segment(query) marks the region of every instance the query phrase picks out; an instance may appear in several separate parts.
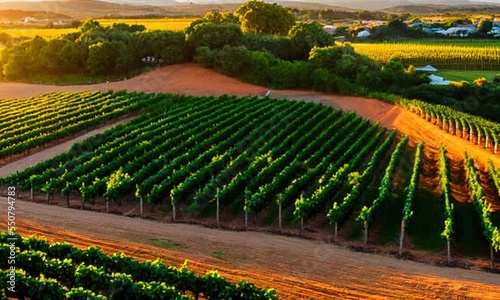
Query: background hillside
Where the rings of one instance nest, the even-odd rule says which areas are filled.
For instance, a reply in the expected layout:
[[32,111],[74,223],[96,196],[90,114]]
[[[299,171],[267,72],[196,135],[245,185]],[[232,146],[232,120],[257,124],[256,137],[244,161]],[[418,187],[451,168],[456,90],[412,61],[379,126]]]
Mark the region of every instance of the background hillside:
[[[187,1],[161,0],[110,0],[106,1],[90,0],[69,0],[65,1],[0,1],[0,10],[23,10],[49,12],[68,15],[79,20],[108,16],[113,17],[152,16],[160,17],[165,16],[202,16],[206,13],[213,10],[224,11],[233,11],[244,1],[224,0],[220,1],[200,0]],[[330,9],[338,11],[369,10],[382,10],[386,12],[419,14],[454,13],[480,13],[487,12],[491,14],[500,13],[500,4],[492,2],[459,0],[455,1],[428,1],[388,0],[364,1],[331,0],[327,1],[315,0],[299,1],[275,1],[283,6],[301,9]]]

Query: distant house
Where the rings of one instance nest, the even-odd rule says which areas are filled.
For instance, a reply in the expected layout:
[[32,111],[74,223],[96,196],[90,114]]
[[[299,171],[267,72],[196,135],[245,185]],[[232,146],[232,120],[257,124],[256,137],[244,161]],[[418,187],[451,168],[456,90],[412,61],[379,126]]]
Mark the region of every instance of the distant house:
[[429,34],[433,35],[438,33],[442,31],[444,31],[444,29],[440,27],[431,27],[433,28],[426,27],[422,27],[422,31],[428,34]]
[[429,72],[436,72],[438,69],[430,65],[425,65],[427,66],[420,67],[416,67],[415,69],[416,71]]
[[436,33],[446,36],[465,37],[466,37],[471,33],[477,31],[477,28],[474,26],[467,26],[463,27],[451,27],[446,30],[437,31]]
[[427,77],[431,80],[429,84],[434,85],[449,85],[450,83],[450,81],[448,80],[444,80],[444,78],[443,77],[432,74]]
[[371,36],[371,33],[367,30],[362,30],[364,31],[360,31],[357,35],[358,38],[367,38]]
[[337,27],[332,25],[325,25],[324,27],[323,25],[323,30],[328,33],[331,34],[335,34],[336,32]]

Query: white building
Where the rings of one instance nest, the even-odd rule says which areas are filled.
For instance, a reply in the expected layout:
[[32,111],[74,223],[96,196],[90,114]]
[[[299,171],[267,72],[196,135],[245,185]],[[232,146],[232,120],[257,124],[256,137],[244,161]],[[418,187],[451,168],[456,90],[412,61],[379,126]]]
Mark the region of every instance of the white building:
[[367,38],[371,36],[371,33],[367,30],[362,30],[364,31],[360,31],[357,35],[358,38]]

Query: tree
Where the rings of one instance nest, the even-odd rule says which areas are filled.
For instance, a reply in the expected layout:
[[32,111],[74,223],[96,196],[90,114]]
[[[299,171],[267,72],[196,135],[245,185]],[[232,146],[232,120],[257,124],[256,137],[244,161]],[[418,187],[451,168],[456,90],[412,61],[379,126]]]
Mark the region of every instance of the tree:
[[98,28],[102,28],[99,22],[94,20],[89,20],[85,22],[84,22],[80,28],[81,33],[93,30]]
[[111,74],[115,71],[117,58],[120,56],[121,49],[126,46],[122,43],[124,42],[114,41],[110,42],[106,41],[104,42],[100,42],[89,47],[89,54],[86,62],[86,66],[91,75]]
[[218,49],[223,48],[226,44],[231,46],[240,44],[243,34],[240,28],[237,24],[227,23],[222,24],[206,23],[202,23],[195,26],[193,32],[187,36],[187,41],[190,47],[194,50],[201,46],[206,46],[212,49]]
[[47,40],[37,36],[31,40],[22,43],[12,48],[7,48],[7,51],[2,52],[3,60],[6,64],[4,67],[4,72],[7,79],[12,80],[27,79],[33,76],[41,74],[45,71],[43,64],[43,59],[41,50],[47,45]]
[[70,73],[75,73],[79,68],[79,52],[73,42],[60,38],[51,40],[41,49],[41,57],[46,71],[52,75],[62,75]]
[[0,44],[2,44],[8,47],[10,47],[12,43],[12,37],[8,34],[4,32],[1,32],[0,35]]
[[317,22],[313,21],[308,23],[300,23],[292,27],[288,35],[288,36],[292,43],[292,46],[297,54],[297,59],[307,59],[309,55],[310,50],[315,46],[320,47],[330,46],[334,44],[334,37],[323,30],[323,26]]
[[184,33],[175,31],[149,31],[135,34],[131,40],[128,49],[136,58],[134,64],[138,65],[141,63],[141,59],[148,57],[153,57],[154,59],[153,63],[165,65],[167,64],[182,63],[186,61],[186,42]]
[[218,51],[215,55],[214,60],[214,65],[215,69],[224,74],[231,76],[241,75],[246,69],[249,65],[250,61],[250,51],[243,46],[235,47],[231,47],[226,45],[223,49]]
[[206,15],[202,18],[204,19],[208,22],[218,24],[227,23],[231,23],[238,24],[239,20],[237,16],[230,12],[224,12],[222,13],[218,11],[213,11],[205,14]]
[[493,26],[493,22],[492,21],[488,19],[483,19],[478,25],[478,31],[485,35],[492,30]]
[[275,3],[271,4],[261,1],[253,0],[243,4],[237,9],[235,13],[239,18],[243,31],[248,32],[262,34],[271,34],[286,35],[295,23],[295,16],[290,11]]
[[190,24],[185,30],[186,36],[192,35],[195,31],[198,25],[205,23],[221,24],[228,23],[239,24],[239,20],[237,16],[231,12],[227,12],[221,13],[218,11],[213,11],[205,14],[204,18],[197,19]]

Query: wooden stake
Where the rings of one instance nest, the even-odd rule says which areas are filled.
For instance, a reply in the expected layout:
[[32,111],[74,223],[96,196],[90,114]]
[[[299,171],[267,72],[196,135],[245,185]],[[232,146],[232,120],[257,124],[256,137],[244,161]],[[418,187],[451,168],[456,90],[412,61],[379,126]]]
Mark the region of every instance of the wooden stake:
[[220,226],[220,210],[219,193],[219,188],[217,188],[216,197],[216,225],[218,229]]
[[367,246],[368,236],[367,222],[365,219],[364,224],[364,244],[365,248]]
[[175,202],[172,202],[173,216],[172,215],[173,219],[173,222],[177,221],[176,220],[176,207]]
[[405,224],[403,220],[401,223],[401,224],[400,242],[399,243],[399,257],[401,257],[403,252],[403,247],[405,231]]
[[490,246],[490,250],[491,266],[491,267],[492,272],[495,268],[494,253],[493,246]]
[[248,228],[248,212],[246,208],[248,203],[248,199],[245,199],[245,207],[244,211],[245,215],[245,229],[247,232]]
[[278,202],[278,216],[279,230],[281,234],[283,232],[282,227],[282,205],[281,198]]
[[450,241],[448,238],[447,243],[447,263],[449,267],[451,264],[451,250]]
[[300,223],[300,234],[302,237],[304,230],[304,222],[302,217],[301,216]]
[[[144,197],[140,196],[140,217],[143,218],[144,218],[144,207],[143,203],[144,204],[143,198]],[[108,205],[108,202],[107,203]]]
[[335,244],[337,242],[338,232],[338,225],[337,221],[335,221],[334,226],[334,240]]
[[33,202],[34,200],[34,191],[33,184],[31,184],[30,193],[30,201]]

